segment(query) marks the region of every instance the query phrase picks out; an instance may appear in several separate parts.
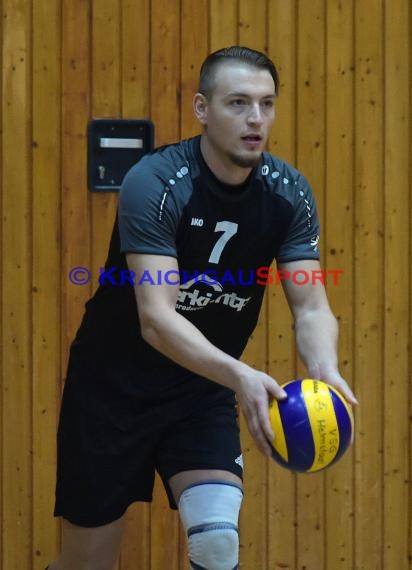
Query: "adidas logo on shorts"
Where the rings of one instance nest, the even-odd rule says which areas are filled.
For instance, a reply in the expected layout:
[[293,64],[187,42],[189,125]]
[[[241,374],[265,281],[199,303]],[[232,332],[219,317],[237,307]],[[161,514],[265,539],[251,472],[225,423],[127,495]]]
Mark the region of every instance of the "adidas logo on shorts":
[[244,465],[243,464],[243,456],[242,454],[240,455],[235,459],[235,463],[238,464],[243,470]]

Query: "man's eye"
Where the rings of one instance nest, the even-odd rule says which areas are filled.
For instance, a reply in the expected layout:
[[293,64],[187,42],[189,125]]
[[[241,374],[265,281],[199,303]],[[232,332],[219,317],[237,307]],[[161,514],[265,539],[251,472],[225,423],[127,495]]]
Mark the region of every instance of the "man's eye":
[[272,100],[268,100],[263,102],[263,107],[268,108],[272,108],[274,106],[274,102]]
[[232,100],[231,103],[234,106],[241,106],[246,104],[246,102],[242,99],[234,99],[236,100]]

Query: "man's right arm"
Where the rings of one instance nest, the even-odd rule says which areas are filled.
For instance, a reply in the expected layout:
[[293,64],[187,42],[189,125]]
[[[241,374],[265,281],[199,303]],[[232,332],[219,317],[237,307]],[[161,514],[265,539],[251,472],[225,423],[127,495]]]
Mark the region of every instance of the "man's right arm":
[[[269,397],[280,399],[286,395],[274,379],[263,372],[257,371],[222,351],[207,340],[201,331],[175,310],[180,285],[171,285],[164,283],[160,285],[152,285],[144,281],[141,285],[135,285],[135,290],[142,335],[145,341],[166,356],[183,367],[233,390],[237,394],[238,400],[246,419],[249,430],[260,450],[268,456],[271,451],[267,440],[273,441],[273,432],[269,421],[268,406]],[[168,271],[178,271],[178,264],[174,257],[158,255],[127,253],[127,262],[130,270],[134,272],[137,283],[145,271],[155,275],[160,270],[163,275]]]

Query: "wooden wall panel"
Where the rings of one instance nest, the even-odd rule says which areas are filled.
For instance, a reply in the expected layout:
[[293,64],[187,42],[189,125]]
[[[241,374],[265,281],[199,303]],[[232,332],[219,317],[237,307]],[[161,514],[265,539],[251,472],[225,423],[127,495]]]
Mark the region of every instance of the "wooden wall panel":
[[209,0],[210,37],[210,51],[212,52],[237,43],[238,39],[237,30],[238,32],[238,0]]
[[[100,0],[93,4],[91,27],[91,115],[95,118],[120,117],[121,106],[120,102],[121,48],[120,26],[121,22],[121,4],[116,0]],[[110,192],[90,193],[91,221],[91,266],[90,266],[93,290],[98,285],[99,268],[103,267],[106,260],[108,247],[115,217],[117,202],[117,194]]]
[[181,109],[181,137],[186,138],[197,135],[199,131],[199,124],[194,114],[192,100],[193,102],[193,95],[197,90],[200,67],[209,52],[209,30],[208,7],[207,0],[199,0],[195,3],[191,0],[182,0],[181,29],[181,83],[180,87]]
[[[269,143],[269,150],[292,164],[296,164],[296,132],[297,118],[296,113],[297,89],[296,85],[297,67],[297,30],[296,26],[297,10],[296,2],[281,3],[271,2],[268,8],[268,53],[277,67],[280,77],[280,90],[276,105],[276,116]],[[282,469],[273,462],[268,462],[268,521],[266,538],[267,542],[268,558],[267,568],[276,570],[296,568],[297,559],[297,528],[296,475]],[[295,349],[291,315],[281,286],[272,284],[267,289],[268,303],[268,347],[269,373],[280,383],[284,383],[295,377]]]
[[[359,397],[354,447],[331,471],[309,477],[293,475],[261,457],[242,423],[245,458],[245,497],[241,520],[241,568],[245,570],[387,570],[412,568],[410,546],[412,539],[410,394],[412,322],[412,232],[410,161],[410,65],[412,17],[408,0],[366,1],[310,0],[69,0],[0,0],[1,114],[0,123],[1,235],[1,383],[0,500],[2,527],[0,570],[42,570],[59,548],[59,523],[53,519],[55,440],[60,392],[65,375],[69,345],[79,324],[87,298],[97,285],[99,268],[104,263],[117,200],[116,194],[90,194],[86,182],[86,128],[90,117],[120,116],[153,119],[158,146],[199,132],[191,104],[201,63],[208,52],[239,42],[268,52],[280,70],[281,90],[268,149],[300,168],[312,184],[322,219],[321,259],[325,268],[343,270],[337,286],[328,283],[329,300],[340,323],[340,369]],[[117,570],[188,570],[185,539],[176,513],[170,511],[163,489],[156,479],[155,503],[130,507],[125,540]],[[269,285],[264,309],[244,359],[283,382],[304,371],[296,359],[291,318],[281,288]],[[92,281],[79,287],[69,282],[69,271],[78,265],[91,270]]]
[[355,117],[355,143],[354,186],[356,192],[354,233],[355,237],[354,276],[355,290],[354,351],[355,387],[361,405],[357,411],[355,490],[355,559],[359,568],[378,568],[382,565],[383,549],[383,500],[382,493],[383,465],[382,461],[383,445],[383,323],[382,313],[384,269],[382,260],[383,242],[383,195],[382,191],[384,150],[383,99],[384,88],[383,75],[383,3],[376,1],[372,11],[369,3],[362,0],[355,3],[355,55],[356,73],[354,109]]
[[[353,361],[352,354],[353,332],[353,239],[354,165],[353,148],[354,143],[353,120],[347,120],[352,116],[354,81],[354,38],[353,29],[354,3],[350,1],[343,3],[336,0],[327,3],[326,26],[326,108],[325,199],[324,257],[325,269],[342,271],[336,286],[329,276],[327,283],[329,301],[340,325],[339,352],[339,365],[341,373],[351,386],[353,382]],[[353,567],[353,538],[354,528],[353,505],[353,482],[354,454],[352,448],[335,468],[327,472],[325,478],[326,506],[324,539],[326,543],[325,554],[325,567],[346,570]]]
[[[240,519],[241,563],[246,569],[254,566],[264,568],[267,564],[267,478],[266,459],[257,449],[248,431],[243,416],[241,416],[241,423],[244,465],[245,470],[243,507]],[[238,43],[265,52],[267,43],[266,10],[266,0],[256,0],[252,3],[245,0],[239,0],[238,11]],[[257,326],[243,355],[243,359],[256,369],[267,371],[268,360],[267,347],[267,297],[263,301],[262,309]],[[261,522],[258,526],[248,524],[248,520],[256,520],[260,518]]]
[[43,569],[58,550],[59,540],[59,525],[56,519],[50,520],[54,506],[54,493],[56,460],[55,455],[55,432],[60,391],[60,315],[61,293],[60,255],[61,247],[60,224],[60,121],[61,111],[60,102],[61,80],[60,63],[61,59],[60,46],[60,2],[43,0],[33,4],[33,33],[32,37],[33,53],[32,95],[33,113],[32,129],[33,147],[32,182],[32,238],[33,280],[32,284],[33,392],[32,413],[33,421],[33,542],[31,553],[33,569],[38,565]]
[[[3,257],[4,259],[3,246],[3,192],[0,191],[0,287],[0,316],[3,317],[3,294],[4,268]],[[4,189],[3,188],[3,113],[4,109],[3,104],[4,95],[3,86],[3,73],[0,73],[0,92],[1,96],[0,105],[0,134],[1,138],[0,151],[0,190]],[[5,519],[3,507],[3,488],[1,482],[4,476],[3,466],[5,463],[3,453],[3,438],[0,436],[0,537],[4,535],[4,525]],[[3,358],[3,348],[0,348],[0,372],[1,376],[0,385],[0,425],[3,431],[4,429],[3,413],[4,407],[3,381],[4,377]],[[3,46],[4,26],[0,26],[0,61],[4,69]],[[3,327],[0,323],[0,347],[3,347]],[[0,0],[0,17],[3,22],[3,0]],[[0,546],[3,551],[3,539],[0,538]],[[3,566],[2,561],[2,557],[0,557],[0,568]]]
[[[149,63],[150,51],[150,0],[123,0],[121,18],[121,67],[122,71],[120,79],[121,85],[121,115],[125,118],[145,118],[149,117],[150,99],[150,67]],[[143,503],[136,503],[127,512],[127,524],[120,562],[122,570],[132,570],[137,567],[145,570],[150,568],[150,505]]]
[[[3,73],[0,73],[0,142],[1,140],[0,149],[0,312],[1,320],[3,317],[3,297],[4,277],[5,273],[4,269],[3,230],[3,194],[2,190],[4,181],[3,176],[3,124],[4,102],[3,77]],[[3,326],[0,322],[0,373],[1,377],[0,384],[0,425],[3,431],[5,425],[3,420],[4,412],[4,395],[3,386],[4,382],[3,351]],[[3,507],[3,491],[2,482],[4,475],[4,471],[3,467],[5,464],[3,453],[3,438],[0,436],[0,537],[4,535],[4,529],[5,519]],[[5,27],[3,24],[0,28],[0,61],[2,65],[2,69],[4,69],[3,42]],[[3,7],[3,0],[0,0],[0,15],[2,23],[4,18]],[[0,538],[0,547],[3,552],[3,539]],[[2,568],[2,558],[0,555],[0,568]]]
[[384,195],[384,252],[381,256],[384,263],[384,361],[383,376],[385,383],[383,390],[384,414],[383,449],[384,453],[383,464],[383,563],[385,568],[402,568],[408,565],[407,553],[409,533],[408,520],[411,510],[405,496],[409,479],[408,452],[408,401],[411,383],[408,371],[409,358],[405,343],[408,336],[408,323],[403,315],[408,302],[411,285],[408,273],[400,269],[408,257],[408,225],[410,221],[412,201],[408,195],[410,186],[407,168],[411,158],[409,124],[407,119],[409,102],[410,62],[408,43],[410,15],[410,3],[400,0],[394,13],[390,15],[385,10],[384,25],[385,45],[384,62]]
[[61,223],[62,241],[61,252],[62,296],[61,301],[62,377],[65,377],[69,346],[79,325],[84,306],[92,290],[92,285],[76,285],[69,280],[69,273],[74,267],[81,267],[91,270],[90,235],[91,231],[89,205],[90,198],[87,192],[87,152],[86,129],[90,114],[91,87],[90,82],[90,4],[81,0],[62,0],[62,103],[61,130],[62,142],[61,177]]
[[126,118],[145,118],[149,117],[150,100],[150,0],[122,0],[121,27],[121,94],[122,116]]
[[[297,165],[305,175],[313,188],[316,197],[320,222],[324,228],[325,178],[325,150],[326,146],[325,133],[325,14],[326,7],[324,0],[316,0],[312,2],[298,2],[297,19],[298,23],[297,50],[298,91],[297,102]],[[309,477],[297,477],[297,566],[309,568],[324,567],[325,560],[324,541],[325,526],[324,521],[324,511],[325,507],[324,496],[324,475],[320,473]],[[299,365],[297,377],[303,377],[306,371]],[[322,253],[325,241],[324,234],[320,241],[320,248]]]
[[[180,25],[181,17],[179,0],[155,0],[151,5],[151,118],[155,122],[157,134],[156,141],[158,145],[175,142],[180,137],[180,82],[181,78],[180,61],[181,48],[180,43]],[[151,568],[170,568],[170,570],[177,570],[179,565],[179,526],[177,514],[169,509],[168,501],[159,479],[156,477],[155,494],[156,499],[151,508]]]
[[166,144],[176,141],[180,135],[180,83],[181,79],[180,58],[181,51],[180,44],[180,0],[156,0],[151,2],[151,54],[150,65],[151,95],[150,102],[151,106],[150,113],[152,119],[156,125],[156,141],[158,145]]
[[3,515],[2,552],[1,556],[3,567],[12,570],[30,567],[32,556],[32,432],[31,426],[32,398],[31,291],[32,258],[31,253],[31,91],[31,2],[6,0],[3,3],[3,91],[2,95],[3,117],[3,129],[2,136],[3,150],[2,185],[8,191],[3,194],[2,256],[3,284],[2,314],[3,340],[2,369],[3,411],[2,440],[3,458],[2,483],[1,487]]

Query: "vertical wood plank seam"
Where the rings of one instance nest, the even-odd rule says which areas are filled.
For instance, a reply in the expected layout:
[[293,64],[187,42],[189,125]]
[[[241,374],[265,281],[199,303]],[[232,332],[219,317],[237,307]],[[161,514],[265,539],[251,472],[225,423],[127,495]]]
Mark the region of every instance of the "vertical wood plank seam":
[[[1,64],[0,83],[0,143],[0,244],[1,260],[0,267],[1,271],[0,282],[0,322],[4,323],[3,314],[3,262],[4,258],[3,251],[3,150],[4,146],[3,141],[3,112],[4,108],[3,103],[4,98],[3,85],[4,62],[3,57],[4,25],[3,0],[0,0],[0,15],[1,19],[0,40],[0,60]],[[3,327],[3,323],[0,326],[0,352],[1,356],[0,371],[1,376],[0,391],[0,421],[1,433],[5,434],[3,418],[3,385],[4,371],[3,364],[4,360]],[[4,552],[4,521],[3,486],[0,482],[0,527],[1,533],[0,542],[1,552]],[[5,480],[4,479],[3,442],[3,438],[0,438],[0,469],[1,481]],[[3,558],[0,554],[0,570],[3,570]]]
[[212,32],[211,19],[211,14],[212,10],[211,5],[211,0],[207,0],[207,8],[206,10],[208,22],[207,37],[207,56],[211,51],[211,42],[212,44],[211,37]]
[[[60,88],[59,105],[59,123],[60,141],[58,158],[59,160],[59,166],[58,179],[60,180],[59,197],[59,210],[58,214],[59,224],[59,234],[60,256],[62,251],[62,203],[63,171],[62,167],[63,153],[63,143],[62,139],[63,135],[63,117],[62,113],[63,107],[63,21],[63,11],[62,2],[58,0],[59,34],[59,59],[60,63],[59,68],[59,84]],[[61,360],[62,354],[62,332],[63,304],[62,297],[64,276],[62,275],[62,271],[59,271],[60,276],[59,283],[59,295],[60,300],[59,307],[59,327],[60,333],[58,336],[58,354],[57,358],[58,360],[59,382],[60,390],[56,390],[56,397],[55,406],[57,419],[59,418],[60,398],[58,395],[61,391],[62,381],[61,374],[62,364]],[[58,548],[60,551],[61,545],[61,523],[59,523],[60,532],[59,533]],[[57,377],[53,380],[57,382]],[[55,453],[57,456],[57,448]],[[56,430],[57,433],[57,425]],[[57,457],[56,462],[57,465]]]
[[239,46],[240,40],[240,16],[241,12],[240,7],[240,0],[237,0],[236,5],[236,44],[238,44]]
[[[59,115],[60,142],[59,157],[59,172],[58,177],[60,182],[59,193],[59,213],[58,217],[59,221],[60,251],[60,257],[62,257],[63,243],[63,236],[62,232],[63,226],[63,207],[62,203],[63,199],[62,195],[63,183],[63,139],[64,135],[63,128],[63,81],[64,77],[63,72],[63,40],[64,30],[63,21],[64,9],[62,1],[58,2],[59,8],[59,19],[60,27],[59,31],[60,37],[60,51],[59,80],[60,84],[59,107],[60,110]],[[60,275],[59,285],[60,287],[59,296],[60,300],[59,307],[59,342],[58,340],[59,354],[58,358],[59,362],[58,370],[59,372],[59,388],[56,392],[56,418],[59,418],[61,395],[63,386],[62,367],[62,359],[63,339],[62,335],[63,329],[62,325],[63,321],[63,306],[64,276],[62,271],[59,271]],[[61,550],[62,534],[61,522],[59,520],[58,545],[58,549]]]
[[[94,10],[96,7],[96,3],[92,1],[89,3],[88,16],[88,20],[87,53],[88,67],[87,71],[88,77],[88,119],[89,121],[94,118],[93,100],[94,84],[93,72],[94,60],[93,31],[93,24]],[[93,276],[94,255],[93,254],[93,217],[92,200],[88,188],[86,188],[87,196],[87,210],[88,232],[88,258],[89,270]],[[89,296],[91,295],[92,287],[91,279],[88,285]],[[78,190],[82,192],[86,189],[82,187]],[[86,129],[86,125],[84,125],[83,129]]]
[[[95,6],[95,2],[91,1],[89,5],[88,14],[88,35],[87,39],[88,47],[87,51],[88,59],[88,116],[89,122],[93,117],[93,94],[94,90],[93,71],[94,60],[93,47],[93,13]],[[88,232],[88,250],[89,270],[92,274],[93,263],[94,259],[93,254],[93,218],[92,199],[86,183],[84,187],[79,190],[87,192],[87,198]],[[94,284],[89,283],[89,296],[91,296]],[[84,129],[86,129],[88,125],[84,125]]]
[[[119,109],[120,117],[124,119],[124,89],[123,85],[124,73],[123,57],[124,41],[124,29],[123,6],[123,0],[120,0],[119,5],[119,33],[120,37],[118,54],[119,62],[119,81],[120,85],[119,90]],[[121,567],[121,561],[120,563],[120,569]]]
[[[207,0],[207,8],[206,13],[207,11],[208,24],[207,45],[207,56],[211,51],[211,47],[212,43],[211,36],[212,33],[211,28],[212,30],[211,21],[211,0]],[[198,69],[198,77],[199,75],[200,69],[199,71]]]
[[[152,115],[152,67],[151,62],[151,52],[153,37],[152,22],[153,18],[152,5],[152,1],[150,0],[149,3],[148,16],[149,20],[148,25],[149,44],[148,63],[149,68],[148,81],[148,98],[149,102],[147,111],[151,119]],[[156,146],[156,124],[154,127],[154,146]],[[149,520],[151,520],[151,511],[149,515]]]
[[[28,285],[29,289],[27,297],[29,321],[28,324],[28,329],[30,333],[30,339],[27,339],[28,345],[27,356],[28,354],[27,370],[30,381],[30,385],[28,388],[30,403],[30,415],[27,419],[30,427],[30,457],[33,458],[34,442],[33,428],[34,422],[34,412],[33,408],[34,402],[33,377],[34,372],[33,361],[33,329],[34,325],[33,312],[33,294],[32,287],[34,276],[34,256],[32,235],[34,227],[33,222],[33,148],[32,144],[33,140],[33,48],[33,2],[30,0],[27,19],[28,30],[26,32],[27,37],[26,68],[26,75],[27,81],[26,92],[26,96],[29,100],[28,106],[29,116],[29,122],[26,133],[27,159],[27,173],[29,214],[29,218],[26,222],[26,233],[28,233],[28,238],[27,242],[30,255],[30,266],[28,270],[30,277]],[[30,498],[29,515],[31,523],[29,543],[30,547],[29,559],[32,561],[33,549],[33,530],[34,518],[33,499],[34,462],[31,459],[30,466],[30,475],[29,494]]]
[[[356,3],[351,0],[352,28],[352,112],[351,118],[352,126],[351,152],[352,172],[352,197],[355,195],[353,189],[356,182],[356,151],[355,147],[356,133],[356,31]],[[357,386],[356,371],[355,360],[356,362],[356,344],[355,331],[356,309],[355,301],[356,297],[356,289],[355,268],[353,262],[352,267],[351,284],[352,294],[351,323],[351,343],[352,371],[352,387],[355,394]],[[352,534],[352,552],[353,570],[356,570],[356,537],[357,521],[355,516],[356,508],[356,454],[353,450],[352,469],[352,511],[353,515]],[[351,226],[353,230],[356,226],[356,202],[352,198],[351,210]],[[356,246],[355,231],[352,231],[351,248],[354,260],[356,256]],[[354,438],[356,438],[356,422]]]
[[[353,301],[351,331],[352,339],[352,367],[354,379],[354,389],[356,390],[358,383],[357,372],[356,331],[356,326],[355,326],[357,314],[356,305],[357,290],[356,281],[356,257],[357,253],[356,232],[357,206],[356,200],[353,200],[352,207],[352,249],[354,261],[352,268],[352,281]],[[352,15],[353,20],[352,24],[353,30],[353,60],[354,64],[353,77],[353,102],[352,125],[353,132],[352,147],[353,183],[356,184],[357,176],[356,147],[357,104],[357,96],[358,92],[357,87],[358,64],[357,55],[357,32],[358,34],[356,2],[354,1]],[[357,541],[356,541],[358,522],[355,515],[357,504],[357,490],[356,467],[358,458],[358,454],[354,452],[354,458],[352,472],[354,485],[353,494],[353,505],[354,521],[352,534],[353,546],[353,570],[356,570],[357,546]],[[356,437],[356,423],[355,425],[355,439]]]
[[[148,110],[150,118],[152,118],[153,114],[152,92],[153,70],[153,61],[152,57],[153,45],[153,32],[152,28],[153,22],[153,3],[154,2],[150,1],[148,10],[149,16],[149,45],[150,47],[148,57],[148,64],[149,68],[148,77],[149,101]],[[154,145],[156,148],[156,138],[157,132],[156,125],[154,125],[155,137]],[[149,556],[150,562],[151,564],[151,554],[152,550],[150,547]]]
[[[412,474],[411,470],[412,466],[412,438],[411,440],[412,433],[410,428],[407,439],[408,445],[407,452],[409,459],[407,472],[407,476],[409,489],[409,507],[408,511],[409,515],[408,527],[409,545],[406,555],[411,568],[412,564],[412,489],[411,480]],[[409,374],[411,377],[412,369],[412,287],[409,288],[409,323],[410,323],[408,339],[409,353]],[[412,216],[411,212],[412,204],[412,168],[410,160],[407,167],[407,173],[409,184],[408,209],[409,213],[409,225],[412,229]],[[412,61],[412,44],[411,40],[412,22],[412,10],[409,5],[409,32],[408,36],[409,40],[409,84],[411,87],[411,74],[410,65]],[[406,119],[409,127],[409,152],[412,148],[412,123],[411,119],[412,99],[412,90],[410,87],[409,94],[409,112]],[[412,283],[412,240],[409,238],[408,249],[408,266],[410,269],[410,286]],[[412,408],[412,392],[410,389],[409,394],[409,412]]]
[[122,85],[123,73],[122,43],[123,33],[123,18],[122,3],[120,0],[117,4],[117,8],[118,12],[117,16],[118,24],[118,38],[117,49],[118,71],[118,75],[119,89],[117,101],[117,115],[119,118],[123,118],[123,111],[122,107],[123,93]]
[[[412,486],[411,482],[412,474],[412,431],[411,427],[412,417],[412,392],[410,389],[409,394],[409,405],[410,423],[408,443],[409,465],[408,473],[409,491],[409,545],[407,554],[410,567],[412,566]],[[411,376],[412,368],[412,288],[410,288],[409,297],[409,321],[410,325],[409,330],[409,373]],[[409,66],[409,113],[408,117],[409,127],[409,139],[410,151],[412,148],[412,117],[411,113],[412,105],[412,81],[411,72]],[[412,202],[412,166],[410,161],[408,165],[409,185],[409,215],[410,221],[409,225],[412,229],[412,216],[411,212]],[[412,61],[412,43],[411,39],[412,25],[412,11],[410,8],[409,13],[409,65]],[[409,248],[409,258],[408,256],[411,284],[412,282],[412,231],[410,231]]]
[[[382,261],[386,259],[387,242],[385,234],[385,220],[384,215],[386,204],[386,187],[387,181],[386,176],[385,155],[387,140],[385,124],[386,106],[386,70],[387,38],[385,21],[386,11],[386,2],[381,0],[382,61],[381,90],[382,94],[381,127],[382,136],[381,153],[381,171],[384,191],[383,192],[380,216],[382,239]],[[381,537],[381,560],[385,562],[385,537],[384,533],[385,527],[385,483],[384,479],[385,463],[385,421],[381,421],[381,437],[382,455],[380,479],[381,494],[383,503],[380,529]],[[383,333],[380,338],[381,350],[381,369],[384,370],[384,365],[386,337],[386,300],[385,277],[385,264],[381,262],[381,276],[382,290],[380,294]],[[383,382],[382,386],[381,417],[384,418],[386,407],[387,396]]]
[[[386,2],[382,2],[382,19],[381,23],[382,27],[382,130],[381,162],[382,168],[383,191],[382,196],[382,229],[383,235],[382,242],[382,298],[382,321],[383,329],[381,350],[382,358],[382,370],[385,371],[385,352],[386,338],[388,333],[386,325],[387,290],[385,278],[385,264],[387,251],[391,248],[387,247],[386,222],[384,213],[386,209],[387,202],[386,197],[387,179],[386,156],[386,124],[387,102],[386,92],[387,86],[386,74],[387,62],[387,30],[385,18],[386,13],[385,6]],[[386,547],[385,538],[385,515],[386,507],[387,487],[384,474],[386,470],[385,421],[385,416],[388,400],[386,391],[383,386],[382,403],[382,411],[381,416],[383,420],[381,424],[382,460],[381,478],[382,502],[382,507],[383,515],[381,519],[381,559],[384,566],[386,557],[385,554]]]
[[[324,252],[322,265],[327,269],[327,264],[328,258],[327,254],[328,248],[327,235],[328,237],[327,226],[328,198],[327,177],[328,139],[328,87],[327,89],[329,79],[328,75],[328,18],[329,14],[328,9],[328,1],[324,0],[324,12],[323,41],[324,45],[323,60],[323,86],[324,108],[323,133],[323,147],[322,151],[323,157],[323,201],[324,207],[322,224],[324,229],[323,234],[324,234],[323,243]],[[322,525],[324,530],[323,553],[324,567],[327,562],[327,557],[328,553],[327,549],[328,537],[327,514],[327,494],[326,475],[323,471],[322,476],[323,515]]]

